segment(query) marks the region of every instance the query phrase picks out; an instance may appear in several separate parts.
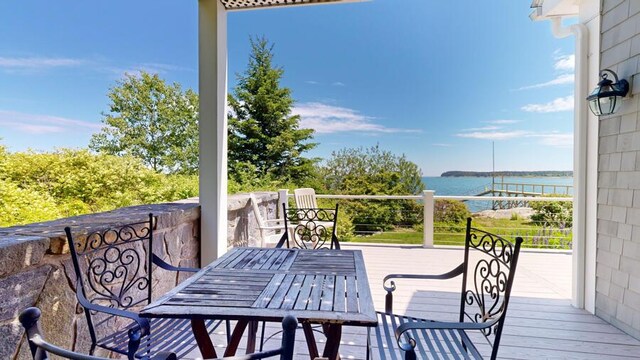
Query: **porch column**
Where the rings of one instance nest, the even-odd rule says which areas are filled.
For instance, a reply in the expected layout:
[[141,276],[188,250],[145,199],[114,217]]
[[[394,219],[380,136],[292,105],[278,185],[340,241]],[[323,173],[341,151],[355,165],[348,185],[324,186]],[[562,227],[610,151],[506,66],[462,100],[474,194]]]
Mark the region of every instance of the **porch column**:
[[199,119],[199,198],[201,209],[201,265],[206,265],[226,252],[227,246],[227,122],[226,115],[227,79],[227,24],[226,11],[218,0],[198,0],[199,16],[199,94],[200,98]]

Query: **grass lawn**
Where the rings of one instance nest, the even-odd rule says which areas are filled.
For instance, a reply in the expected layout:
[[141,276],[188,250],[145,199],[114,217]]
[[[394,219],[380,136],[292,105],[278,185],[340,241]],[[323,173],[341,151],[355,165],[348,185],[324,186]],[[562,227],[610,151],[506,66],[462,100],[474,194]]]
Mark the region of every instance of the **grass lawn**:
[[[511,239],[520,236],[524,238],[524,247],[541,248],[570,249],[571,245],[571,229],[550,229],[532,223],[528,220],[518,219],[513,220],[509,219],[474,218],[473,223],[474,227]],[[395,244],[423,244],[423,232],[411,229],[398,229],[368,236],[355,236],[348,241],[353,242],[382,243]],[[434,228],[434,244],[439,245],[464,245],[465,224],[449,224],[435,223]]]

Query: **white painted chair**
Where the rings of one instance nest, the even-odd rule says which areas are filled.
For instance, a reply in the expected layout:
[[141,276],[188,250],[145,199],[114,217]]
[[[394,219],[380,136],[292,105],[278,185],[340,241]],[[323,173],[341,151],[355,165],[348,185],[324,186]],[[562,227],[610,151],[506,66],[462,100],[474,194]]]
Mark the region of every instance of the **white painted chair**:
[[306,208],[313,209],[318,208],[315,191],[313,188],[300,188],[294,190],[294,196],[297,209],[298,208]]
[[250,193],[250,199],[254,214],[256,218],[261,237],[260,247],[274,247],[283,235],[282,232],[284,228],[284,219],[267,219],[263,217],[259,207],[257,199],[253,193]]
[[[317,209],[319,208],[317,203],[315,191],[313,188],[300,188],[294,190],[294,197],[297,208],[302,209]],[[338,225],[328,221],[318,221],[317,224],[326,227],[331,227]]]

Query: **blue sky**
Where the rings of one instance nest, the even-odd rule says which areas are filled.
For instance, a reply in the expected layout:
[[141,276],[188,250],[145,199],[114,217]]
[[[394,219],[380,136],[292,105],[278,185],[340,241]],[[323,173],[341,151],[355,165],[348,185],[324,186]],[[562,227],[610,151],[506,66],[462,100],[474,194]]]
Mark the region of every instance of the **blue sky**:
[[[572,169],[573,67],[573,38],[554,39],[547,23],[532,23],[528,18],[530,0],[430,0],[375,0],[370,2],[229,13],[229,89],[235,85],[235,74],[243,71],[247,63],[250,36],[265,36],[274,43],[275,63],[285,69],[283,85],[290,87],[296,100],[294,111],[302,116],[302,125],[316,129],[316,141],[320,143],[312,156],[328,157],[332,151],[347,147],[378,145],[418,163],[425,175],[437,175],[446,170],[491,171],[491,142],[495,140],[496,170],[568,170]],[[13,150],[49,150],[55,147],[83,147],[100,127],[101,113],[107,110],[107,92],[125,72],[151,71],[186,88],[197,89],[197,0],[113,0],[106,2],[69,1],[57,2],[26,0],[0,2],[0,142]]]

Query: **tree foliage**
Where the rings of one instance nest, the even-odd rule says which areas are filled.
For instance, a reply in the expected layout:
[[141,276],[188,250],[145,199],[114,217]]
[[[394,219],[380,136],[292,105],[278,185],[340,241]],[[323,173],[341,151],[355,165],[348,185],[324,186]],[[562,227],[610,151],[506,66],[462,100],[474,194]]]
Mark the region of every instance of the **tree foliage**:
[[[572,227],[573,203],[570,201],[530,201],[529,206],[534,210],[534,214],[531,215],[531,220],[535,223],[553,227]],[[553,196],[563,196],[561,195],[550,195]]]
[[191,90],[182,91],[181,86],[176,83],[169,85],[156,74],[142,73],[138,76],[128,74],[109,91],[108,96],[110,100],[109,113],[105,113],[102,120],[105,126],[101,132],[93,135],[89,145],[91,149],[108,154],[122,156],[129,155],[141,159],[143,163],[158,172],[192,174],[198,171],[198,95]]
[[238,181],[244,177],[246,182],[247,174],[255,174],[255,178],[267,178],[298,182],[309,176],[315,160],[304,157],[303,154],[317,145],[311,141],[313,134],[313,129],[299,129],[300,116],[291,114],[291,108],[294,101],[291,96],[291,90],[279,84],[285,70],[273,65],[272,47],[265,38],[250,39],[252,51],[246,71],[237,78],[238,82],[233,94],[229,94],[228,100],[231,111],[228,118],[229,134],[228,152],[230,176]]
[[435,201],[434,208],[434,222],[455,223],[464,223],[471,214],[466,205],[462,201],[452,200],[440,199]]
[[[404,155],[399,156],[382,149],[377,145],[369,148],[347,148],[332,153],[331,157],[320,170],[320,182],[326,185],[325,191],[332,194],[371,195],[410,195],[417,194],[424,189],[419,168],[416,164],[406,159]],[[413,200],[356,200],[345,203],[345,212],[351,216],[357,230],[362,231],[370,230],[374,231],[389,228],[389,224],[404,225],[413,225],[420,221],[422,216],[422,207]]]
[[114,209],[120,207],[169,201],[197,196],[198,192],[198,181],[196,175],[170,175],[158,173],[145,166],[139,159],[129,156],[118,156],[92,153],[88,150],[76,150],[62,149],[51,152],[37,153],[32,151],[11,153],[0,151],[0,199],[0,226],[21,224]]

